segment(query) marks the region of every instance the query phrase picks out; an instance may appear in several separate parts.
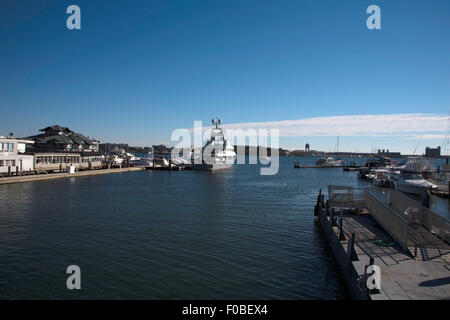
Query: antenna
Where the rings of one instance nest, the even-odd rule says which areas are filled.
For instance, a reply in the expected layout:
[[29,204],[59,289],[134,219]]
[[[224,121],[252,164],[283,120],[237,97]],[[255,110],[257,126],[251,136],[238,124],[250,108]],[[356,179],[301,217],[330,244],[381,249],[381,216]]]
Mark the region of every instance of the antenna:
[[442,144],[442,154],[446,154],[449,155],[447,153],[450,149],[449,147],[450,143],[450,109],[449,111],[449,115],[447,121],[447,132]]
[[421,136],[418,143],[417,144],[414,150],[413,155],[417,154],[416,153],[416,151],[422,139],[422,136]]

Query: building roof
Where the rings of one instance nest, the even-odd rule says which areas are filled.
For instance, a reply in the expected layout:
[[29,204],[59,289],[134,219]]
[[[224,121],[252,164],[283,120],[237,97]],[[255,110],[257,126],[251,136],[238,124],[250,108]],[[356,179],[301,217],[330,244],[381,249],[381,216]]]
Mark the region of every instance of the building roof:
[[59,132],[70,133],[72,132],[69,128],[60,126],[58,125],[54,125],[38,130],[42,132],[52,131]]
[[68,137],[64,135],[53,135],[49,136],[41,135],[37,135],[39,136],[35,136],[36,140],[35,139],[36,143],[47,143],[66,144],[71,144],[72,142],[72,140]]
[[54,125],[38,130],[44,133],[28,137],[26,139],[35,141],[36,144],[61,144],[65,145],[66,144],[91,146],[94,142],[88,138],[80,133],[76,133],[66,127],[63,127],[58,125]]
[[77,144],[84,144],[91,145],[92,143],[92,141],[90,139],[79,133],[73,133],[69,135],[70,139],[71,139]]

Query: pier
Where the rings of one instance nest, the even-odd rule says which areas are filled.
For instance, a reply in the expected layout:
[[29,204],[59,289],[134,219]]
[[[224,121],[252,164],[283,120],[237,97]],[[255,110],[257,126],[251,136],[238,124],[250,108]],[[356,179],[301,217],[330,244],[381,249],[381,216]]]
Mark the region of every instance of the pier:
[[[315,208],[315,214],[334,254],[340,270],[344,278],[352,298],[366,300],[431,299],[450,299],[450,222],[395,190],[374,188],[360,189],[338,186],[329,186],[327,201],[320,191]],[[371,275],[367,272],[369,265],[377,265],[381,270],[381,286],[379,290],[368,290],[365,281]]]
[[38,174],[22,176],[4,177],[0,179],[0,185],[7,184],[15,183],[36,181],[56,179],[77,177],[98,175],[128,172],[141,171],[146,169],[143,167],[127,167],[125,168],[120,168],[104,169],[96,170],[82,171],[71,173],[66,172],[62,173]]

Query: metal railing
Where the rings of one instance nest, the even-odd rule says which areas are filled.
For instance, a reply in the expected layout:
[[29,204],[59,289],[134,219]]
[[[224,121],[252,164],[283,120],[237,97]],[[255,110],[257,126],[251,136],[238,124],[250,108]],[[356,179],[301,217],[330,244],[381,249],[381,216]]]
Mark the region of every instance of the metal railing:
[[408,251],[409,227],[408,221],[402,217],[394,210],[375,194],[370,191],[372,190],[366,190],[366,203],[369,210],[371,214],[380,225],[395,239],[402,248]]
[[364,189],[362,188],[355,188],[346,186],[342,186],[328,185],[328,200],[334,202],[360,202],[365,200]]
[[444,217],[437,214],[428,208],[425,207],[419,203],[399,192],[394,190],[386,190],[388,197],[387,201],[395,207],[401,212],[409,217],[446,242],[450,242],[450,222]]

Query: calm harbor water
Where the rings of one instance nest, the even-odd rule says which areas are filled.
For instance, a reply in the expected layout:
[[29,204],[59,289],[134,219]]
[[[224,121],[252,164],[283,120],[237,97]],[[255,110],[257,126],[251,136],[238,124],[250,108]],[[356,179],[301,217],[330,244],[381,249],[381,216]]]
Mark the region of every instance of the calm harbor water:
[[[344,172],[340,169],[293,169],[293,158],[280,157],[280,172],[274,176],[259,176],[259,165],[237,165],[232,169],[215,173],[186,171],[182,172],[148,171],[2,185],[0,195],[0,298],[5,299],[199,299],[343,299],[348,297],[344,284],[329,247],[314,220],[313,209],[319,188],[325,189],[330,184],[364,187],[368,183],[357,180],[355,172]],[[73,264],[81,267],[82,289],[70,291],[66,287],[66,267]],[[313,160],[300,158],[301,162]]]

